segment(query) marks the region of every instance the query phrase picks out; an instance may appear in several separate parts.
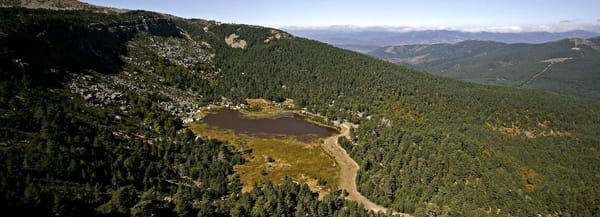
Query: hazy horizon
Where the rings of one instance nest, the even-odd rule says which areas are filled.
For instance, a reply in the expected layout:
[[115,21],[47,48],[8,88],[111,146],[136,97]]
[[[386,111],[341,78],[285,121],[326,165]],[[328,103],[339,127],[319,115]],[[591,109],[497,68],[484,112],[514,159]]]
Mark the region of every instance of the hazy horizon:
[[511,32],[526,32],[537,31],[560,32],[575,30],[583,30],[600,32],[600,16],[595,9],[600,8],[600,1],[588,0],[531,0],[527,1],[513,0],[492,0],[488,1],[468,0],[447,1],[437,0],[411,2],[378,0],[374,1],[340,0],[321,1],[313,0],[287,0],[283,1],[267,0],[246,1],[242,0],[221,1],[163,0],[133,1],[103,0],[83,0],[88,3],[118,8],[147,10],[170,14],[186,18],[198,18],[231,23],[250,24],[278,28],[292,27],[325,28],[332,26],[349,26],[362,28],[379,27],[401,28],[419,30],[436,30],[441,29],[467,31]]
[[432,30],[431,31],[441,30],[450,31],[473,32],[510,33],[522,33],[545,32],[555,33],[577,31],[588,31],[600,34],[600,26],[580,27],[566,27],[536,26],[508,26],[496,27],[492,26],[486,27],[464,27],[460,28],[440,27],[424,27],[402,26],[367,26],[345,25],[332,25],[328,26],[282,26],[277,28],[288,30],[327,30],[336,31],[359,32],[363,31],[386,32],[401,32],[424,31]]

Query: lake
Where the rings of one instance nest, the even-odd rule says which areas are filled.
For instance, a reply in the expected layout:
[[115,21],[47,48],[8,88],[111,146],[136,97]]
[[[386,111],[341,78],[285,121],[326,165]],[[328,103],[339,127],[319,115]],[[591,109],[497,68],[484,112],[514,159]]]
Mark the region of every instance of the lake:
[[291,114],[274,118],[245,118],[239,111],[228,109],[219,109],[206,115],[201,121],[209,125],[209,126],[232,130],[239,133],[277,134],[294,135],[294,136],[309,135],[329,136],[337,132],[333,129],[316,125],[306,121],[305,118],[296,114]]

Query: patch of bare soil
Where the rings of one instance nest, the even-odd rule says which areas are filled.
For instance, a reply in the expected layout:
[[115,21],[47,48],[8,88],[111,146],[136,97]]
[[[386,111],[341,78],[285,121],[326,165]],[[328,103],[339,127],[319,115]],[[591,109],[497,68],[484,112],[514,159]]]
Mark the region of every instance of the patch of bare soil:
[[[325,139],[322,147],[335,161],[338,164],[341,171],[339,187],[345,190],[349,193],[347,199],[358,202],[358,203],[363,205],[367,209],[376,212],[387,212],[388,209],[381,206],[371,201],[365,197],[357,190],[356,179],[358,171],[360,167],[338,143],[338,138],[343,136],[349,139],[350,137],[350,128],[355,128],[359,126],[347,122],[339,125],[337,122],[336,125],[341,128],[341,133],[336,135],[331,136]],[[393,212],[394,215],[403,216],[412,216],[404,213]]]

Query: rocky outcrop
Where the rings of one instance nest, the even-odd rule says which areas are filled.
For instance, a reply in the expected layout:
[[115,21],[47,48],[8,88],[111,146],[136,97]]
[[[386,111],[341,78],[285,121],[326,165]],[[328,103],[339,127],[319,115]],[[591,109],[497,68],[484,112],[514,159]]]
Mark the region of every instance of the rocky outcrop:
[[225,41],[227,45],[233,48],[238,48],[245,49],[247,46],[247,42],[244,40],[240,39],[240,36],[234,33],[233,33],[226,37],[225,36]]
[[116,33],[127,34],[131,35],[140,32],[147,32],[151,34],[156,36],[171,37],[183,37],[184,33],[172,20],[164,18],[142,18],[133,20],[118,22],[106,23],[93,23],[87,26],[89,29],[100,31],[105,29],[111,32]]
[[270,43],[270,42],[282,39],[290,38],[292,36],[288,34],[288,33],[273,29],[270,30],[271,35],[264,40],[264,43]]
[[71,74],[73,78],[69,84],[71,92],[82,96],[88,105],[102,108],[112,106],[119,107],[120,110],[127,113],[130,103],[123,93],[126,91],[138,95],[154,94],[158,95],[161,100],[158,102],[163,110],[168,112],[186,122],[195,121],[194,116],[200,108],[199,103],[195,100],[199,97],[189,92],[174,88],[161,85],[155,85],[148,82],[140,72],[125,72],[114,75],[108,76],[100,74],[93,75]]
[[147,47],[155,51],[158,56],[165,58],[174,63],[185,67],[191,69],[198,63],[210,62],[215,55],[212,51],[210,44],[203,42],[199,42],[192,40],[188,40],[180,38],[168,38],[150,37],[144,37],[148,40],[143,41]]
[[97,79],[90,75],[72,74],[73,78],[69,86],[72,92],[80,95],[91,105],[101,107],[108,105],[113,105],[122,106],[127,104],[127,100],[120,91],[117,90],[117,86],[110,82],[98,82]]

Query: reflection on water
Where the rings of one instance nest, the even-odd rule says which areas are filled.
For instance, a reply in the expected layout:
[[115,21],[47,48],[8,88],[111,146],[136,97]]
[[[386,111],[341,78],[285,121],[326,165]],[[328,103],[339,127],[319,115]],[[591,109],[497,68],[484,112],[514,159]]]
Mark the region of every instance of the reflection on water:
[[312,134],[314,135],[329,136],[336,132],[328,128],[315,125],[308,122],[302,117],[295,114],[287,116],[270,119],[270,118],[255,119],[253,118],[245,118],[237,111],[229,109],[221,109],[205,116],[201,121],[211,126],[233,130],[236,132],[257,133],[278,134],[295,135],[295,136]]

